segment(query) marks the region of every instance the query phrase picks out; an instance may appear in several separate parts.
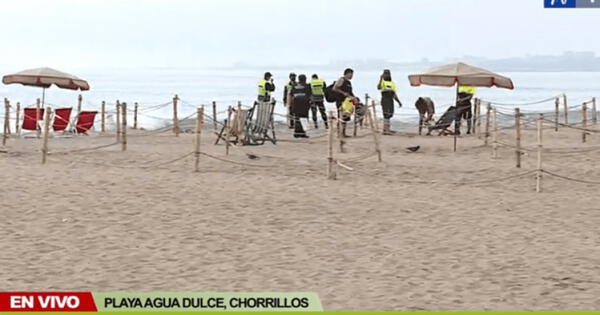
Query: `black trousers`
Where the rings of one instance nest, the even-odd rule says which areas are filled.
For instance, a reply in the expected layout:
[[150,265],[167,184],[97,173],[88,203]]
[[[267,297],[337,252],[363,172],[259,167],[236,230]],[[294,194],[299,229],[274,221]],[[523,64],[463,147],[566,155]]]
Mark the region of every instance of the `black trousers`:
[[303,136],[307,134],[303,128],[303,127],[299,117],[297,115],[293,115],[292,124],[293,122],[294,130],[294,136]]
[[382,110],[383,114],[384,119],[389,119],[393,117],[394,113],[394,99],[386,96],[382,96],[381,103]]
[[318,109],[324,122],[327,123],[327,116],[325,106],[323,101],[319,101],[312,101],[311,104],[312,120],[316,123],[318,119],[317,118],[317,109]]
[[465,119],[467,122],[467,132],[470,133],[472,126],[472,122],[473,116],[472,109],[471,107],[468,107],[464,108],[459,108],[459,114],[456,120],[455,121],[455,128],[459,133],[462,123],[462,119]]

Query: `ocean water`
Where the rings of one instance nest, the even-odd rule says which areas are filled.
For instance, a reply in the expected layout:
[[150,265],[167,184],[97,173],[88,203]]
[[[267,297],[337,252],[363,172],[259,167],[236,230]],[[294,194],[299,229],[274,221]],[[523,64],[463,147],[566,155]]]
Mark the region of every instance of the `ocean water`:
[[[144,69],[107,69],[74,73],[80,77],[86,79],[91,85],[91,91],[82,92],[84,109],[99,110],[101,101],[106,101],[109,110],[114,110],[115,101],[128,102],[130,110],[137,101],[141,109],[169,102],[176,93],[181,100],[180,118],[195,113],[195,106],[204,105],[208,115],[211,115],[211,102],[215,101],[220,112],[240,101],[246,106],[251,105],[257,94],[257,83],[265,71],[273,72],[276,86],[275,97],[278,101],[276,112],[284,115],[285,109],[281,102],[283,89],[290,71],[309,76],[316,73],[328,83],[340,77],[342,72],[318,69],[262,70],[229,69],[217,70],[169,68],[148,68]],[[477,94],[478,98],[510,104],[518,104],[545,99],[565,93],[570,106],[600,96],[600,72],[505,72],[503,74],[513,79],[515,89],[479,88]],[[398,93],[403,104],[402,110],[397,108],[394,120],[408,122],[416,120],[417,114],[414,103],[419,96],[429,96],[435,101],[437,114],[442,113],[454,100],[456,88],[428,87],[411,87],[406,76],[420,70],[399,72],[392,69],[393,78],[399,88]],[[13,105],[18,101],[26,105],[34,105],[36,100],[43,93],[40,88],[17,85],[0,85],[0,98],[8,97]],[[355,94],[362,99],[366,92],[375,99],[380,99],[376,87],[381,71],[364,71],[356,70],[353,82]],[[53,87],[46,90],[46,104],[55,107],[76,107],[78,91],[70,91]],[[142,127],[155,128],[167,123],[172,114],[172,107],[164,107],[139,115],[139,122]],[[525,106],[519,106],[525,111],[554,111],[553,100],[545,103]],[[336,107],[332,104],[328,104],[329,110]],[[222,119],[225,114],[221,113],[219,118]],[[280,115],[275,119],[284,119]],[[504,106],[508,109],[513,106]]]

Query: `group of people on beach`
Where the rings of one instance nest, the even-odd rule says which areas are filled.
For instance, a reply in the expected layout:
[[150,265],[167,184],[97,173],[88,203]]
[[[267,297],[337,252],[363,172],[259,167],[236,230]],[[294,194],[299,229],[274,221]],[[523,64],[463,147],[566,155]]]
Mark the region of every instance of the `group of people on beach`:
[[[367,104],[362,103],[360,99],[354,95],[351,81],[354,73],[354,69],[346,68],[342,76],[329,86],[316,74],[312,74],[310,82],[304,74],[297,75],[293,72],[289,74],[289,80],[283,90],[283,102],[287,109],[288,121],[288,127],[294,130],[294,138],[309,138],[299,119],[304,118],[309,119],[309,112],[312,112],[312,118],[315,128],[319,127],[318,122],[317,111],[319,112],[326,129],[329,128],[327,115],[325,107],[325,101],[335,104],[342,121],[341,128],[341,135],[346,138],[346,124],[353,115],[362,122]],[[391,119],[394,114],[395,102],[401,109],[402,103],[399,98],[396,85],[393,81],[390,69],[385,69],[378,80],[377,88],[381,93],[381,107],[383,115],[383,135],[390,135],[394,133],[391,127]],[[466,118],[468,123],[468,134],[471,130],[471,98],[475,93],[475,87],[460,86],[460,92],[471,96],[463,99],[463,103],[457,102],[457,106],[451,108],[457,108],[462,104],[460,115],[455,111],[450,115],[448,111],[445,116],[452,116],[445,120],[455,121],[456,132],[460,132],[460,120]],[[435,108],[433,101],[428,97],[420,97],[415,104],[420,116],[419,123],[419,134],[423,126],[429,126],[429,134],[433,128]],[[271,72],[266,72],[263,79],[258,83],[258,101],[272,101],[271,95],[275,90],[275,86]],[[443,130],[446,134],[450,132],[447,125]],[[468,101],[468,108],[464,105]]]

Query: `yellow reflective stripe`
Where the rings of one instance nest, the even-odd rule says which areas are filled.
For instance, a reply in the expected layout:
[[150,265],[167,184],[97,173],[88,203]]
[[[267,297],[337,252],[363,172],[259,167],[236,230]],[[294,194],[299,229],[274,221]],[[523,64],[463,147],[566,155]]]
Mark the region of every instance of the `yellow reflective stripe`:
[[476,92],[476,87],[472,86],[460,86],[459,88],[459,92],[462,92],[472,94],[474,95]]
[[316,79],[312,79],[310,83],[312,93],[315,95],[323,95],[324,93],[324,81],[322,80]]
[[396,88],[395,84],[391,81],[381,80],[381,90],[382,92],[387,91],[391,91],[396,92],[397,89]]
[[267,81],[263,79],[264,80],[259,81],[258,87],[259,91],[259,93],[258,91],[259,96],[266,96],[267,94],[266,85]]

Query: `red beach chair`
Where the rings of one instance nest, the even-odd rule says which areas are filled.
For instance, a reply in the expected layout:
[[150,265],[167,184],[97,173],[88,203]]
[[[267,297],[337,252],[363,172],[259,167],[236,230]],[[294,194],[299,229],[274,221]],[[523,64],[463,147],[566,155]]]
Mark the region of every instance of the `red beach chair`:
[[56,131],[65,131],[70,121],[71,111],[72,113],[72,108],[61,108],[55,110],[54,114],[53,130]]
[[39,115],[40,116],[36,117],[36,108],[24,108],[24,114],[22,128],[24,130],[37,130],[38,124],[42,119],[44,115],[44,109],[42,108],[39,109]]
[[76,132],[86,134],[88,130],[92,128],[94,124],[96,114],[99,113],[96,111],[81,111],[78,116],[76,126]]

